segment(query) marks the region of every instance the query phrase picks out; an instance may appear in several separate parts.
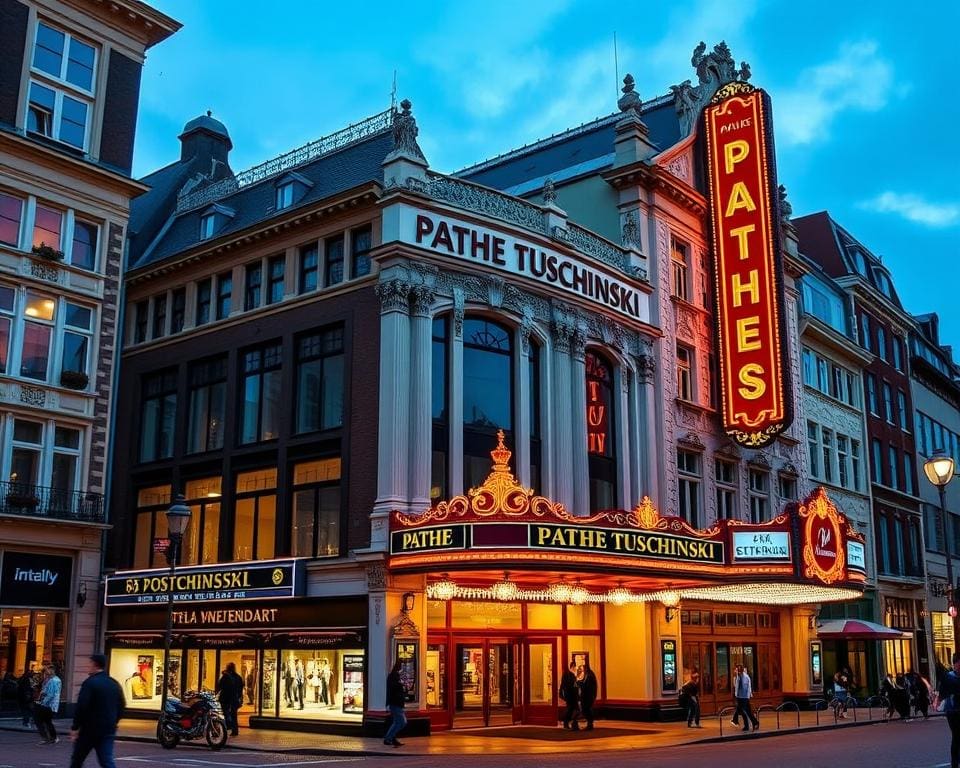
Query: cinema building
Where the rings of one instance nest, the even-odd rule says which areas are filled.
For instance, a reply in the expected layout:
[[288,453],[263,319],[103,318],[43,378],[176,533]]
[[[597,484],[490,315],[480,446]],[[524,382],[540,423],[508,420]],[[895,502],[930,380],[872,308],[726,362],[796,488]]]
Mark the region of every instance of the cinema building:
[[[620,112],[540,149],[563,164],[579,153],[587,175],[563,180],[587,217],[575,221],[559,180],[500,192],[490,180],[433,172],[421,151],[409,102],[244,173],[230,171],[228,130],[209,115],[189,122],[181,135],[181,159],[143,180],[154,187],[134,209],[121,406],[132,422],[120,436],[112,507],[116,525],[107,584],[107,639],[111,673],[138,691],[131,706],[155,711],[164,668],[179,688],[210,684],[226,661],[235,661],[246,681],[243,713],[255,724],[331,728],[383,720],[386,670],[399,657],[414,723],[435,728],[556,721],[558,676],[571,660],[597,672],[601,713],[622,718],[669,717],[686,673],[701,671],[708,710],[728,704],[733,665],[748,666],[761,704],[817,696],[823,660],[815,639],[815,605],[860,597],[866,577],[865,540],[821,491],[799,498],[803,453],[796,425],[797,295],[784,272],[774,179],[755,170],[748,179],[757,238],[745,237],[757,273],[740,281],[757,313],[743,318],[744,343],[715,352],[712,266],[705,226],[709,200],[694,174],[701,157],[692,123],[682,132],[672,99],[643,104],[629,88]],[[181,489],[192,511],[176,605],[174,651],[165,667],[162,653],[164,511]],[[748,401],[719,414],[725,387],[711,376],[722,358],[753,401],[768,393],[760,414]],[[742,82],[734,105],[719,96],[712,107],[763,111],[763,94]],[[768,133],[752,132],[746,155],[733,149],[737,163],[756,160]],[[535,146],[515,164],[538,168]],[[742,194],[716,166],[723,189]],[[597,163],[568,143],[598,150]]]

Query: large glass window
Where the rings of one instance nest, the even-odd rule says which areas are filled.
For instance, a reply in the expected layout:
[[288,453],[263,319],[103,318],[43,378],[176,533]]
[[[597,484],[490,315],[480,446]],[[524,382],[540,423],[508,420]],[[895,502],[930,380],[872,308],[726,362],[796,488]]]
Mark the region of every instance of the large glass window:
[[175,421],[177,396],[176,375],[175,368],[146,376],[143,381],[140,432],[140,459],[143,462],[172,457],[174,448]]
[[671,238],[671,254],[672,276],[671,285],[672,295],[685,301],[689,301],[688,270],[687,255],[688,251],[688,247],[674,238]]
[[22,200],[16,197],[0,192],[0,243],[15,247],[19,246],[21,224],[23,216],[24,204]]
[[[33,610],[27,608],[6,608],[0,611],[0,677],[8,681],[18,678],[27,670],[39,674],[44,663],[52,663],[60,677],[65,679],[66,641],[70,615],[67,611]],[[10,694],[16,692],[8,687]]]
[[370,273],[370,260],[369,253],[371,249],[371,239],[372,237],[370,225],[362,228],[356,229],[351,232],[352,268],[351,277],[355,279],[366,275]]
[[182,540],[179,563],[185,565],[209,564],[218,562],[219,558],[218,554],[221,507],[221,477],[211,477],[187,481],[185,488],[186,503],[191,508],[191,515]]
[[463,382],[464,482],[465,489],[480,486],[490,471],[490,451],[496,444],[496,431],[502,428],[507,435],[507,443],[512,444],[513,417],[514,409],[512,368],[513,364],[513,344],[511,330],[503,325],[481,318],[466,318],[464,322]]
[[299,256],[299,270],[298,291],[300,294],[315,290],[318,286],[318,248],[316,242],[300,247]]
[[718,457],[715,461],[716,483],[717,515],[718,519],[732,519],[737,517],[737,463],[733,460]]
[[[113,648],[110,652],[109,673],[122,687],[127,707],[134,710],[148,710],[159,711],[162,694],[164,674],[164,649],[160,646],[151,648]],[[180,695],[182,650],[171,650],[169,655],[168,690],[171,695]]]
[[301,336],[297,341],[297,371],[296,432],[301,433],[335,428],[342,425],[344,386],[343,329],[338,327]]
[[186,293],[184,288],[177,288],[172,293],[171,322],[171,333],[178,333],[183,330],[185,322],[186,300]]
[[259,307],[261,302],[262,270],[262,265],[259,261],[246,266],[245,275],[244,310],[248,311]]
[[163,554],[155,552],[153,543],[156,538],[167,538],[168,532],[166,512],[171,502],[171,487],[166,484],[138,489],[133,558],[130,564],[133,568],[138,569],[162,566],[165,561]]
[[207,278],[197,283],[196,304],[196,312],[195,325],[198,326],[208,323],[211,317],[211,279]]
[[770,474],[769,470],[758,468],[750,468],[749,473],[749,483],[751,518],[751,522],[756,523],[764,522],[770,519]]
[[531,338],[529,342],[528,369],[529,373],[530,435],[530,487],[539,494],[541,487],[541,470],[542,466],[540,417],[541,409],[541,373],[540,368],[541,348],[535,339]]
[[271,258],[268,262],[268,279],[267,304],[273,304],[282,301],[284,294],[285,266],[285,255],[280,255]]
[[244,370],[243,389],[244,395],[240,441],[244,444],[276,439],[279,435],[282,402],[281,379],[282,345],[278,342],[258,349],[248,351],[243,354],[243,364]]
[[239,473],[236,478],[233,560],[245,561],[270,559],[275,557],[277,468],[261,470]]
[[701,509],[702,457],[700,453],[680,448],[677,452],[678,490],[678,516],[684,519],[692,526],[696,528],[701,527]]
[[335,237],[329,238],[325,241],[325,279],[324,283],[325,287],[335,285],[343,281],[344,277],[343,273],[344,267],[344,239],[343,234]]
[[232,295],[232,272],[221,273],[217,278],[217,302],[216,319],[220,320],[228,317],[231,311]]
[[294,476],[292,554],[296,557],[323,557],[339,555],[341,546],[341,494],[340,489],[341,459],[337,457],[299,463],[294,466]]
[[448,462],[449,428],[448,405],[449,401],[448,374],[448,328],[449,322],[447,316],[433,319],[432,333],[431,387],[432,409],[432,435],[431,502],[435,503],[448,497]]
[[47,381],[55,317],[56,301],[50,297],[28,291],[23,309],[23,339],[21,355],[20,376],[42,381]]
[[77,220],[74,224],[70,262],[73,266],[84,269],[92,270],[96,268],[98,236],[98,227],[94,224]]
[[153,304],[153,317],[152,334],[151,338],[156,339],[163,337],[166,333],[167,301],[167,297],[165,293],[154,297]]
[[223,447],[226,397],[227,357],[218,357],[192,364],[190,368],[190,414],[188,434],[188,453],[195,453],[219,449]]
[[586,384],[588,460],[590,489],[590,511],[615,508],[617,504],[616,495],[617,485],[616,444],[614,427],[615,417],[613,390],[613,368],[606,360],[592,351],[588,351],[585,358]]

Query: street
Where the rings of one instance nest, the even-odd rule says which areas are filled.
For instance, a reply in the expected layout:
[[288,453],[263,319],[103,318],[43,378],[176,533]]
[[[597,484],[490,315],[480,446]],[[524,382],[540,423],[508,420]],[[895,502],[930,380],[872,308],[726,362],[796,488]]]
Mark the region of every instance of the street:
[[[894,723],[819,732],[659,749],[593,752],[589,762],[591,768],[619,768],[626,765],[647,765],[666,768],[698,766],[728,768],[777,766],[781,768],[835,768],[851,764],[876,768],[945,768],[948,764],[948,730],[940,718],[925,722]],[[455,768],[554,768],[560,755],[404,755],[402,748],[387,756],[334,755],[320,756],[298,753],[254,752],[229,749],[219,753],[196,747],[183,747],[166,752],[157,745],[131,742],[117,742],[117,766],[156,768],[160,766],[246,768],[343,765],[370,768],[381,765],[399,768],[434,768],[439,765]],[[67,768],[71,746],[66,740],[52,747],[38,745],[35,734],[0,732],[0,768]],[[91,754],[85,765],[96,766],[96,758]]]

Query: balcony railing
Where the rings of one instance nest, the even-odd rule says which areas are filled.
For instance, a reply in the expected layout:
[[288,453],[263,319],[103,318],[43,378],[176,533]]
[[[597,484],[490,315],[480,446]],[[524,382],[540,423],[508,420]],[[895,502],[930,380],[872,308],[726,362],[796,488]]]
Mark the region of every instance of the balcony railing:
[[59,520],[100,523],[105,522],[103,494],[77,491],[71,491],[17,482],[0,481],[0,514],[17,515],[33,518],[45,518]]

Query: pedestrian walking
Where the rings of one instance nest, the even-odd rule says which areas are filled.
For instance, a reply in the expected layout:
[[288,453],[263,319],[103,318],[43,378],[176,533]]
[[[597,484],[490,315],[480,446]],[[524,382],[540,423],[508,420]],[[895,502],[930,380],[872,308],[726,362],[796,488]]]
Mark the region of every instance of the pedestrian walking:
[[404,707],[406,696],[406,689],[400,677],[401,661],[397,658],[386,680],[386,704],[392,718],[391,724],[384,737],[384,744],[399,747],[403,745],[396,738],[406,725],[407,721],[404,711]]
[[44,671],[44,679],[40,695],[34,710],[34,719],[42,739],[41,744],[53,744],[60,741],[54,725],[53,720],[59,709],[62,687],[62,682],[52,664],[46,664]]
[[593,706],[598,694],[598,682],[595,674],[589,665],[589,662],[584,662],[583,667],[583,676],[579,683],[579,690],[580,706],[583,716],[586,721],[586,730],[594,730],[594,717]]
[[121,685],[105,672],[106,658],[101,654],[95,654],[90,657],[89,675],[80,688],[71,727],[71,739],[74,743],[70,768],[81,768],[90,751],[95,751],[101,768],[116,768],[114,757],[114,743],[118,722],[126,705]]
[[936,710],[944,712],[951,734],[950,750],[951,768],[960,768],[960,652],[953,655],[953,669],[942,676],[934,704]]
[[33,711],[35,694],[35,681],[33,673],[29,669],[25,669],[24,674],[17,680],[17,699],[23,727],[29,727],[33,715]]
[[847,715],[848,697],[848,691],[849,681],[842,671],[838,670],[834,676],[834,713],[836,718],[842,719],[846,719]]
[[695,670],[691,673],[690,680],[681,688],[680,695],[680,703],[685,708],[687,715],[687,726],[692,727],[701,728],[700,719],[700,705],[699,701],[700,689],[700,681],[699,672]]
[[735,719],[739,715],[743,715],[743,731],[748,733],[752,722],[754,731],[759,730],[759,721],[752,711],[750,705],[750,700],[752,696],[752,683],[749,674],[742,665],[737,665],[734,683],[734,692],[737,704]]
[[237,716],[238,710],[242,703],[243,691],[243,680],[237,672],[233,662],[228,662],[216,686],[217,697],[223,711],[225,723],[233,736],[238,736],[238,723]]
[[578,720],[579,698],[579,688],[577,683],[576,662],[571,662],[567,671],[562,675],[559,692],[560,698],[565,704],[565,709],[562,718],[563,729],[579,730]]

